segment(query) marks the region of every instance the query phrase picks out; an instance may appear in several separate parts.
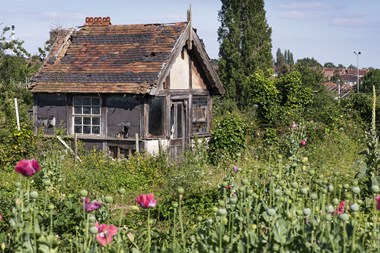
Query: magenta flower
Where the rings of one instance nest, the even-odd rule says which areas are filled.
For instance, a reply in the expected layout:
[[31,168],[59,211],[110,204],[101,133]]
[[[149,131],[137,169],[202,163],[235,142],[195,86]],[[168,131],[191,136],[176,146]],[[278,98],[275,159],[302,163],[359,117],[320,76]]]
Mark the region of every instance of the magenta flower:
[[292,128],[293,130],[297,128],[299,126],[293,121],[291,126],[291,130]]
[[18,173],[28,177],[32,176],[37,172],[40,170],[40,166],[37,160],[33,159],[31,160],[22,160],[17,163],[15,167],[15,171]]
[[116,235],[118,230],[116,226],[107,224],[99,224],[97,221],[95,225],[98,229],[98,233],[96,237],[97,239],[97,240],[101,246],[105,246],[111,243],[114,235]]
[[3,219],[3,217],[0,213],[0,223]]
[[345,201],[341,201],[338,208],[336,210],[336,214],[340,214],[339,215],[344,213]]
[[155,207],[157,203],[155,199],[154,198],[154,194],[152,193],[148,194],[141,194],[135,199],[138,204],[143,208],[151,208]]
[[233,168],[233,170],[236,174],[239,170],[239,169],[237,165],[236,164]]
[[82,198],[82,200],[84,207],[86,211],[87,212],[91,212],[98,209],[102,206],[102,202],[95,200],[91,202],[89,198],[87,196],[86,198]]
[[302,147],[306,146],[307,145],[307,141],[304,139],[300,141],[299,145]]
[[379,210],[380,212],[380,195],[377,195],[379,196],[375,196],[377,197],[375,198],[377,206],[376,205],[377,210]]

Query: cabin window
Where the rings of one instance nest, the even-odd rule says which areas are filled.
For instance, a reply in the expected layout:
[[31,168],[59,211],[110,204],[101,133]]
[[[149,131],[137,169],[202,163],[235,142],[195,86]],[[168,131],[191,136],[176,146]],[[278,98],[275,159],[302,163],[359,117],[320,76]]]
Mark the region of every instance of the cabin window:
[[194,96],[192,102],[192,133],[195,134],[201,134],[208,133],[209,114],[208,97],[206,96]]
[[73,97],[73,115],[74,129],[74,133],[80,134],[99,135],[101,130],[100,127],[100,118],[101,114],[100,111],[100,97]]
[[161,136],[163,135],[164,125],[164,110],[165,98],[163,97],[158,97],[151,99],[149,102],[149,112],[148,125],[148,129],[149,135],[154,136]]

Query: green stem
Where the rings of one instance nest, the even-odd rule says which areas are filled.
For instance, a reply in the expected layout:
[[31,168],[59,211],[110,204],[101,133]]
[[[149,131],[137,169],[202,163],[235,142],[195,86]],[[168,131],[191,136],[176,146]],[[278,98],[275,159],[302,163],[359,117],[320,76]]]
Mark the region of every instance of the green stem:
[[176,216],[177,208],[174,208],[173,221],[173,231],[172,246],[172,250],[174,253],[175,249],[176,235]]
[[147,226],[148,242],[148,248],[147,252],[150,253],[151,245],[151,239],[150,224],[150,209],[148,209],[148,215]]
[[186,245],[184,231],[182,217],[182,210],[181,205],[182,195],[179,195],[179,205],[178,209],[179,213],[179,218],[181,233],[181,238],[182,242],[183,252],[186,252]]
[[220,253],[224,252],[222,251],[222,247],[223,231],[223,220],[222,216],[219,220],[219,248],[218,252]]
[[37,243],[36,228],[35,229],[36,223],[36,201],[37,200],[33,199],[33,232],[34,244],[34,248],[35,246],[34,252],[37,252]]

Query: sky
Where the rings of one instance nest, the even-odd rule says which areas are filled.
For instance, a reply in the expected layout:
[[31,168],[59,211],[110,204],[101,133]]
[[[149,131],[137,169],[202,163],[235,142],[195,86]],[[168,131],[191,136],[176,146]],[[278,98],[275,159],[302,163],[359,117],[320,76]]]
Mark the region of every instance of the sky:
[[[316,59],[322,65],[327,62],[347,66],[352,65],[361,68],[380,68],[380,20],[379,16],[380,0],[297,0],[265,0],[265,8],[267,21],[272,30],[272,52],[274,57],[278,48],[292,51],[295,60],[308,57]],[[218,59],[219,44],[217,40],[217,30],[220,25],[218,18],[218,13],[221,7],[221,0],[58,0],[0,0],[0,27],[15,25],[15,38],[24,41],[24,47],[33,54],[38,52],[38,47],[43,47],[44,42],[49,38],[49,31],[57,27],[68,28],[77,27],[84,24],[85,17],[110,17],[113,24],[169,23],[173,22],[186,21],[186,12],[191,4],[193,27],[197,28],[198,35],[204,41],[208,55],[213,59]]]

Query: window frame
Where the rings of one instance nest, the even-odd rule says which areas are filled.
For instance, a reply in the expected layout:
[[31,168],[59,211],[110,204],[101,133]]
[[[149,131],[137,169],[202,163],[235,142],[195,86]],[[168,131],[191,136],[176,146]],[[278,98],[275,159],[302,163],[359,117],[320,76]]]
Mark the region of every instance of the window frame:
[[[101,136],[102,132],[102,123],[101,125],[102,114],[101,109],[102,105],[101,96],[94,96],[88,95],[86,96],[73,96],[72,105],[72,132],[79,135],[86,136]],[[84,128],[89,126],[90,131],[89,133],[85,133]],[[76,132],[76,126],[81,127],[81,132]],[[94,131],[94,127],[98,127],[99,131]],[[81,123],[77,123],[77,119],[81,119]],[[94,119],[98,119],[96,123],[94,123]],[[83,122],[86,120],[90,120],[90,122]],[[98,103],[94,102],[98,99]],[[80,112],[77,110],[80,109]],[[86,111],[91,110],[88,112]],[[90,100],[89,101],[84,100]]]
[[[191,118],[191,133],[193,136],[197,136],[206,135],[210,134],[210,104],[210,100],[209,96],[205,95],[193,95],[192,99]],[[195,125],[198,123],[205,124],[206,131],[199,132],[195,132]],[[195,111],[198,110],[201,112],[203,111],[204,115],[202,118],[196,118],[195,116],[197,112]],[[203,102],[207,102],[203,105],[201,100],[201,104],[197,106],[197,100],[198,100],[203,98]]]

